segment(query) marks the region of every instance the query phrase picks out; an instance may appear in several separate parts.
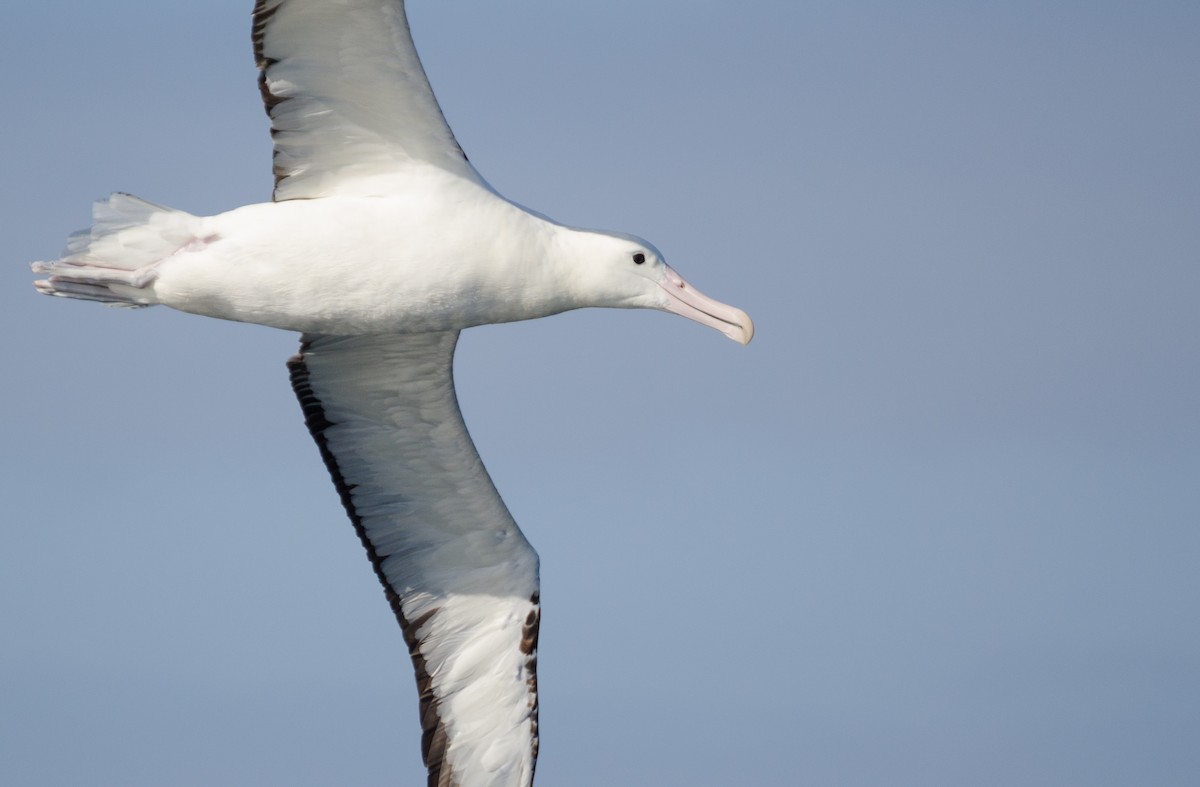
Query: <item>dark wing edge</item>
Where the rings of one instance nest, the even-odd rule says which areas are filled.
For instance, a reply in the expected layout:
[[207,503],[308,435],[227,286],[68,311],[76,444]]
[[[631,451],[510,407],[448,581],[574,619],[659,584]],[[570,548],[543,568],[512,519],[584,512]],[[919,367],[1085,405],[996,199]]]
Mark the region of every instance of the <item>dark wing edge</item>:
[[[251,37],[255,61],[259,73],[257,82],[266,114],[272,119],[275,107],[285,99],[272,93],[267,78],[267,70],[279,61],[264,55],[264,39],[266,27],[280,7],[281,3],[273,3],[269,0],[257,0],[252,15]],[[282,168],[279,162],[280,155],[277,150],[273,152],[273,172],[275,187],[289,174]]]

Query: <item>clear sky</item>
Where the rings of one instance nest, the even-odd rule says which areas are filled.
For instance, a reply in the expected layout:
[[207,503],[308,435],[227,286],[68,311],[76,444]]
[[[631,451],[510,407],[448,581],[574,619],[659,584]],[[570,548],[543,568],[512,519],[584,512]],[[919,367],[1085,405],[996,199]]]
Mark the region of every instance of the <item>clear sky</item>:
[[[540,787],[632,785],[1197,785],[1200,775],[1200,5],[1191,2],[953,3],[414,0],[409,15],[431,79],[464,150],[501,193],[565,222],[647,236],[701,290],[749,311],[759,332],[747,349],[678,317],[601,310],[467,332],[458,359],[461,403],[482,455],[512,511],[543,558]],[[414,685],[402,639],[305,429],[283,370],[295,336],[159,310],[128,312],[36,296],[27,261],[55,257],[69,232],[88,224],[90,201],[118,189],[199,214],[270,198],[269,142],[249,48],[249,0],[72,2],[45,0],[3,6],[0,320],[6,340],[0,574],[0,782],[17,785],[423,785]]]

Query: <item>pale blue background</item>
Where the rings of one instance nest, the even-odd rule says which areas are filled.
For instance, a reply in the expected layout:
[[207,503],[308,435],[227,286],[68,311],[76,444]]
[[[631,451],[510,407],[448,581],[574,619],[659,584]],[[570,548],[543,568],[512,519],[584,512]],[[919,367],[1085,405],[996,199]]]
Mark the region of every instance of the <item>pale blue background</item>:
[[[750,311],[760,332],[749,349],[664,314],[598,311],[469,332],[460,346],[459,380],[464,412],[500,490],[543,558],[541,785],[1198,785],[1200,772],[1200,6],[1193,2],[497,2],[417,0],[410,11],[419,46],[447,115],[473,161],[501,192],[566,222],[646,235],[702,290]],[[0,530],[0,783],[16,785],[423,785],[414,687],[402,639],[304,428],[282,365],[297,344],[291,334],[155,310],[135,314],[35,296],[26,262],[56,255],[69,231],[88,224],[88,202],[117,189],[202,214],[270,197],[269,143],[248,44],[249,0],[76,2],[41,0],[0,10],[2,113],[4,523]]]

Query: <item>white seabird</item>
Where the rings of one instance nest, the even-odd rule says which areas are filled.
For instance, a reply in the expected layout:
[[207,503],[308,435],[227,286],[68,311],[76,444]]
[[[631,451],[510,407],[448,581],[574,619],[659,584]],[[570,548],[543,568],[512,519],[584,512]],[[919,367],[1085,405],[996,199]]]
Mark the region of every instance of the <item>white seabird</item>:
[[130,307],[161,305],[212,317],[262,324],[303,333],[300,350],[287,364],[306,421],[406,638],[417,677],[429,785],[532,785],[537,752],[536,648],[539,622],[538,559],[497,494],[463,424],[453,388],[452,359],[459,331],[470,326],[535,318],[585,306],[657,309],[679,313],[747,344],[754,328],[746,313],[703,296],[671,269],[654,246],[631,235],[567,228],[505,200],[474,170],[447,127],[412,43],[402,0],[256,0],[252,37],[274,144],[275,200],[201,218],[118,193],[95,206],[93,227],[72,236],[61,260],[34,263],[40,292]]

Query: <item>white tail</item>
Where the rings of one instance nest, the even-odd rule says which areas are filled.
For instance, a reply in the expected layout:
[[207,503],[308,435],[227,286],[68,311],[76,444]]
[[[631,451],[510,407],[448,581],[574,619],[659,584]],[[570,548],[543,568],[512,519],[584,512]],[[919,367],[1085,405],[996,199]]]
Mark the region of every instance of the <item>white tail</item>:
[[33,262],[33,272],[47,274],[47,279],[35,281],[35,287],[44,294],[100,301],[115,306],[134,308],[151,305],[157,302],[146,286],[155,280],[158,263],[194,242],[197,236],[199,218],[187,213],[150,203],[128,194],[114,193],[107,199],[93,203],[93,227],[72,234],[60,260]]

